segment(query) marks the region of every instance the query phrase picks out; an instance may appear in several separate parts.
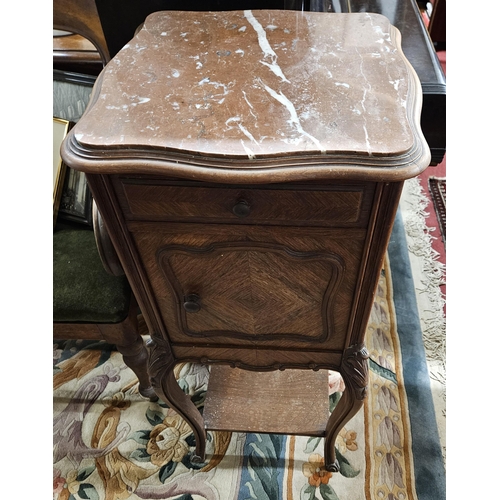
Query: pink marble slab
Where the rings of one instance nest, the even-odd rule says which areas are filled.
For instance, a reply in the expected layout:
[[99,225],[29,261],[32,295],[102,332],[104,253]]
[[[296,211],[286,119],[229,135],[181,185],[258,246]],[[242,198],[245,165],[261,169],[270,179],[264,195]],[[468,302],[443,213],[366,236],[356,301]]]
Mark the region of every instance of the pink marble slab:
[[382,15],[365,13],[349,14],[257,10],[224,12],[156,12],[147,18],[142,29],[106,67],[96,88],[95,102],[75,130],[75,139],[84,147],[103,149],[126,148],[158,149],[211,156],[252,159],[280,155],[315,154],[321,156],[343,153],[366,156],[400,155],[411,150],[415,142],[415,109],[418,105],[420,90],[412,69],[401,51],[399,33]]

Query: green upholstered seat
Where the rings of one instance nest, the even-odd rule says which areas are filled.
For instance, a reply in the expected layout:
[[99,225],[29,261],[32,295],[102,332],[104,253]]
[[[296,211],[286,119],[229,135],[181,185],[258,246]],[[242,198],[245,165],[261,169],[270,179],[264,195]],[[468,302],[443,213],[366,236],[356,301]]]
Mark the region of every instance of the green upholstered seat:
[[107,273],[104,268],[99,255],[93,231],[80,228],[74,229],[66,229],[56,230],[53,235],[53,321],[69,323],[117,323],[122,321],[128,316],[131,297],[130,286],[125,276],[114,276]]

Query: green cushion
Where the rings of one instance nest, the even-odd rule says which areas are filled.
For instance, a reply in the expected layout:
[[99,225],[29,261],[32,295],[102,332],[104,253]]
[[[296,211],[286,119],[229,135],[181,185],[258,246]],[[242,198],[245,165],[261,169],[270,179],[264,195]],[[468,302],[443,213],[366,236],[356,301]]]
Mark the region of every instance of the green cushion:
[[131,293],[129,284],[125,276],[116,277],[109,274],[104,270],[97,248],[93,231],[86,229],[78,228],[55,231],[53,235],[53,318],[54,322],[85,323],[115,323],[120,322],[126,318],[129,309]]

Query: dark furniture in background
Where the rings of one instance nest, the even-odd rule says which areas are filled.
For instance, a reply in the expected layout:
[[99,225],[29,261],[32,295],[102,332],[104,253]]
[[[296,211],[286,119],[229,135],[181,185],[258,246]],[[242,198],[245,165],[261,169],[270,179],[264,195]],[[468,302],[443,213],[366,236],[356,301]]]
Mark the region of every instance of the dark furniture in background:
[[102,22],[97,11],[95,0],[54,0],[53,5],[53,29],[78,34],[90,42],[95,47],[99,54],[102,66],[110,61],[110,54],[107,37],[103,31]]
[[432,12],[430,17],[429,30],[430,36],[437,50],[446,50],[446,0],[434,0]]
[[102,70],[103,66],[101,57],[93,44],[89,41],[80,35],[60,30],[53,30],[53,66],[55,70],[97,76]]
[[103,340],[115,346],[123,356],[124,363],[133,370],[139,381],[139,391],[142,396],[155,400],[157,399],[151,385],[147,371],[148,352],[138,329],[138,306],[97,210],[94,210],[94,230],[74,224],[58,223],[54,231],[53,240],[53,338],[57,340]]
[[[66,176],[73,174],[80,177],[75,184],[82,196],[80,213],[70,210],[60,210],[53,233],[53,338],[57,340],[103,340],[114,345],[123,356],[125,364],[134,371],[139,381],[139,393],[145,397],[156,400],[156,395],[152,389],[147,371],[148,351],[138,329],[138,306],[101,218],[95,205],[92,216],[91,199],[85,192],[86,181],[82,173],[66,168]],[[65,0],[54,0],[54,27],[80,34],[93,42],[98,49],[100,66],[109,56],[93,0],[80,0],[76,2]],[[78,122],[87,105],[96,78],[88,75],[54,70],[53,87],[53,113],[55,117],[63,118],[74,123]]]

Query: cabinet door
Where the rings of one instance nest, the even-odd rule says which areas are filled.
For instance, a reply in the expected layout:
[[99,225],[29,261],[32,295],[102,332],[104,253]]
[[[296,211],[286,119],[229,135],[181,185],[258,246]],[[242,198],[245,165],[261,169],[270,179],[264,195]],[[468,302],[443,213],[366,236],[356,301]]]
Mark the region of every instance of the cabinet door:
[[253,346],[258,345],[343,349],[346,337],[364,245],[364,230],[355,229],[347,231],[338,229],[215,225],[142,223],[130,223],[131,229],[158,304],[161,316],[172,343],[239,345]]

